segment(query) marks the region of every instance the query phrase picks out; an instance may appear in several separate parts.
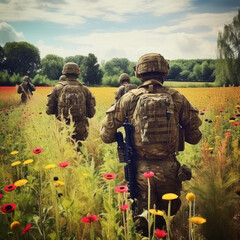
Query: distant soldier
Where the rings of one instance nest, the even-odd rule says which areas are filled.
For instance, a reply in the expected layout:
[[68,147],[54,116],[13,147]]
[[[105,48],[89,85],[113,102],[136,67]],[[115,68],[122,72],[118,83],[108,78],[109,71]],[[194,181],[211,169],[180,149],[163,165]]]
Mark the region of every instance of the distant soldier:
[[[100,134],[102,140],[106,143],[111,143],[116,141],[116,130],[122,126],[127,118],[134,129],[132,133],[137,157],[135,158],[136,170],[135,176],[128,177],[133,181],[134,177],[138,191],[137,202],[137,208],[134,219],[137,231],[142,231],[143,236],[148,236],[148,226],[147,222],[144,218],[139,216],[144,210],[148,209],[148,183],[147,178],[142,173],[151,171],[155,174],[150,178],[151,188],[151,197],[150,208],[155,208],[167,212],[168,206],[168,201],[162,200],[162,196],[167,193],[174,193],[179,196],[182,186],[182,181],[191,179],[191,170],[184,165],[180,165],[176,158],[178,151],[184,151],[184,141],[193,144],[197,144],[200,140],[202,136],[201,132],[199,128],[202,123],[198,115],[198,109],[195,107],[181,94],[177,90],[168,88],[163,86],[164,78],[169,73],[169,66],[167,61],[159,54],[146,54],[139,59],[135,69],[135,75],[142,81],[142,85],[135,89],[123,95],[120,100],[109,109],[102,123]],[[171,215],[175,215],[181,206],[180,197],[171,202]],[[157,216],[156,223],[156,227],[161,229],[164,223],[161,217]]]
[[63,82],[66,81],[66,76],[65,75],[61,75],[59,79],[59,82]]
[[[59,81],[59,83],[54,87],[52,91],[48,96],[48,100],[46,112],[48,114],[55,114],[59,120],[65,120],[66,124],[70,124],[71,119],[74,123],[75,130],[72,138],[78,141],[83,141],[87,138],[89,130],[89,125],[88,118],[92,118],[95,113],[95,98],[88,88],[79,82],[77,78],[80,74],[80,69],[77,63],[69,62],[64,65],[62,72],[66,77],[66,80]],[[82,145],[78,142],[80,147]]]
[[124,73],[120,75],[119,80],[119,81],[121,85],[117,90],[115,93],[115,97],[116,103],[124,94],[133,89],[136,89],[137,87],[137,85],[135,84],[131,84],[130,81],[130,76],[126,73]]
[[33,94],[32,92],[36,90],[35,86],[34,85],[31,81],[29,77],[30,76],[24,76],[23,81],[18,87],[17,92],[18,94],[22,94],[21,97],[21,99],[22,103],[26,103],[29,99],[30,100]]

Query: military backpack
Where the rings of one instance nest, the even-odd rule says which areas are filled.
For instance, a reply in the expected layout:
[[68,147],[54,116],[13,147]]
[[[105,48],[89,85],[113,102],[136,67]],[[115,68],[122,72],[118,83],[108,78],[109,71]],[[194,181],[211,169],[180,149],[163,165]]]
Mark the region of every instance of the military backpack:
[[168,89],[164,88],[163,92],[157,93],[149,93],[149,92],[140,94],[140,96],[137,102],[136,107],[133,114],[133,124],[135,128],[134,138],[136,147],[141,150],[139,151],[145,153],[145,157],[152,155],[161,157],[162,156],[166,156],[170,153],[174,153],[176,151],[176,147],[178,139],[178,124],[175,118],[174,108],[174,104],[172,94]]
[[59,83],[64,86],[63,87],[59,96],[58,105],[58,116],[60,117],[64,116],[64,119],[68,119],[72,118],[73,121],[80,121],[86,118],[86,99],[83,92],[81,83],[76,83],[62,82],[64,83]]

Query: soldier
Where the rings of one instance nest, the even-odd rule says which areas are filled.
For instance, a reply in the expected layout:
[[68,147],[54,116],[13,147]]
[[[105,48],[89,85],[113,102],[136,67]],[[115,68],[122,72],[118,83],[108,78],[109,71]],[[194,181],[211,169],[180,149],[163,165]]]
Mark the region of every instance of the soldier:
[[[135,148],[137,153],[136,170],[136,178],[138,190],[137,209],[134,219],[137,231],[141,230],[143,235],[148,236],[147,221],[142,217],[138,217],[147,207],[148,186],[146,177],[142,176],[144,172],[153,171],[155,175],[150,179],[151,187],[151,209],[155,203],[156,209],[167,211],[168,205],[168,201],[162,200],[162,196],[167,193],[176,193],[179,197],[182,186],[182,180],[191,180],[191,170],[184,165],[180,165],[176,158],[179,150],[184,150],[184,141],[193,144],[197,144],[200,140],[202,136],[199,127],[202,123],[198,115],[198,109],[193,106],[185,97],[176,90],[167,88],[163,86],[164,78],[169,73],[169,66],[167,61],[159,54],[146,54],[139,59],[135,69],[135,75],[142,81],[142,85],[135,89],[127,93],[115,104],[108,110],[102,124],[100,135],[102,139],[105,143],[111,143],[116,141],[115,135],[118,128],[122,126],[126,118],[130,120],[134,127],[134,136]],[[181,204],[180,198],[171,202],[171,215],[175,215],[179,209]],[[156,223],[156,227],[161,228],[164,224],[163,218],[157,216]]]
[[61,75],[59,78],[59,82],[63,82],[66,81],[66,76],[65,75]]
[[124,94],[133,89],[136,89],[137,87],[137,85],[135,84],[130,84],[130,76],[126,73],[124,73],[120,75],[119,80],[119,81],[121,85],[117,90],[115,93],[115,97],[116,103]]
[[36,91],[34,90],[36,89],[34,85],[31,81],[29,77],[30,76],[24,76],[23,81],[18,87],[17,92],[17,93],[22,94],[21,97],[21,98],[22,103],[26,103],[29,99],[30,100],[33,94],[32,91]]
[[52,91],[48,96],[48,100],[46,112],[48,114],[55,114],[59,120],[65,120],[66,124],[70,124],[70,121],[73,121],[75,129],[72,138],[76,140],[81,147],[80,141],[84,141],[88,135],[89,124],[88,119],[93,117],[95,113],[95,98],[88,88],[79,82],[77,78],[80,74],[80,69],[77,64],[72,62],[68,62],[63,66],[62,74],[66,75],[66,80],[59,81],[59,83],[54,87]]

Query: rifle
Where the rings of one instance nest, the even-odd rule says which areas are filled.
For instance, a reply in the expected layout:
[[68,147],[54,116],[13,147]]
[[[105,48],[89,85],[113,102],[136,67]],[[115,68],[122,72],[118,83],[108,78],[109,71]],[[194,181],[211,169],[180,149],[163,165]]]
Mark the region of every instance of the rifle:
[[130,194],[130,197],[133,201],[132,207],[133,215],[134,215],[135,206],[136,204],[135,200],[138,196],[138,190],[136,176],[136,163],[137,153],[135,149],[134,139],[133,138],[134,128],[132,124],[128,122],[128,118],[127,117],[123,125],[125,132],[125,140],[124,142],[123,135],[120,131],[116,133],[116,138],[118,145],[118,153],[120,162],[125,162],[124,170],[125,174],[125,179],[126,179]]

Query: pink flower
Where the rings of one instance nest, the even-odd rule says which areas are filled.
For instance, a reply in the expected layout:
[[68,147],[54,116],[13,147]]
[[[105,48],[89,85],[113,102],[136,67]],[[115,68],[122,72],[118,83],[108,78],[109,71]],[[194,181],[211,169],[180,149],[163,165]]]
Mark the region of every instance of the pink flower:
[[206,108],[203,108],[202,111],[206,111]]
[[127,211],[125,210],[129,208],[129,204],[125,204],[125,205],[120,206],[120,210],[123,211]]
[[32,151],[32,152],[36,154],[38,154],[42,152],[44,150],[40,147],[36,148]]
[[81,220],[81,222],[85,223],[89,223],[99,220],[99,218],[95,215],[91,215],[89,216],[83,217]]
[[154,172],[150,171],[146,171],[148,172],[144,172],[143,175],[147,178],[152,178],[150,177],[154,176]]
[[227,136],[230,136],[231,134],[230,130],[229,132],[228,130],[226,133]]
[[106,173],[108,174],[104,174],[103,177],[108,180],[112,180],[116,178],[116,175],[113,173]]
[[158,239],[163,238],[167,236],[167,234],[164,230],[156,229],[155,231],[155,235]]
[[115,188],[114,190],[119,193],[127,192],[128,191],[128,187],[125,185],[121,185],[116,187]]
[[235,126],[239,126],[239,122],[234,122],[233,125]]
[[2,194],[0,192],[0,200],[2,198]]
[[22,234],[23,234],[27,233],[30,229],[31,228],[31,224],[27,224],[27,225],[22,232]]
[[69,161],[67,161],[65,162],[59,163],[58,165],[63,168],[67,167],[69,165]]

